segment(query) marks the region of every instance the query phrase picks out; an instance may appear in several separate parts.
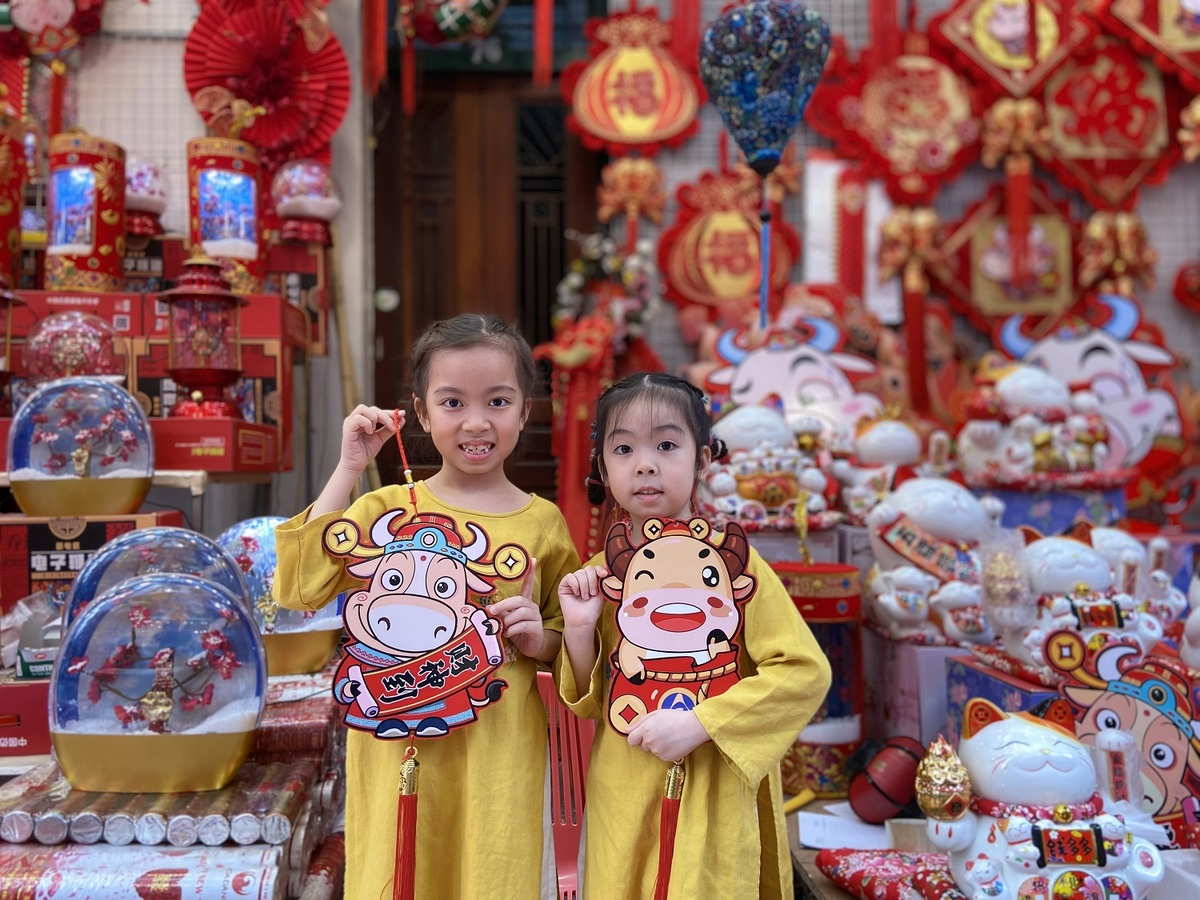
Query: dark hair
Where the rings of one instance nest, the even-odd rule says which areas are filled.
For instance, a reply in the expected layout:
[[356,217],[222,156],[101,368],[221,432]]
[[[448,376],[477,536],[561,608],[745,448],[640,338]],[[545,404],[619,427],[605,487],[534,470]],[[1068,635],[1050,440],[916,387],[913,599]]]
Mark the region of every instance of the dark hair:
[[605,501],[607,494],[602,478],[603,448],[605,437],[614,419],[636,401],[645,399],[664,404],[674,409],[683,416],[696,442],[696,467],[700,466],[702,449],[707,446],[711,449],[713,460],[722,458],[726,451],[724,443],[718,438],[713,437],[707,399],[701,390],[683,379],[666,373],[653,372],[629,375],[614,384],[604,392],[598,400],[593,428],[593,444],[590,469],[586,482],[588,501],[597,506]]
[[524,337],[513,327],[499,317],[493,315],[465,314],[450,319],[438,321],[429,327],[413,346],[410,361],[411,382],[414,394],[423,401],[428,387],[429,370],[435,353],[446,350],[467,349],[483,345],[492,346],[507,352],[512,356],[517,376],[519,388],[525,398],[533,397],[537,379],[537,367],[530,348]]

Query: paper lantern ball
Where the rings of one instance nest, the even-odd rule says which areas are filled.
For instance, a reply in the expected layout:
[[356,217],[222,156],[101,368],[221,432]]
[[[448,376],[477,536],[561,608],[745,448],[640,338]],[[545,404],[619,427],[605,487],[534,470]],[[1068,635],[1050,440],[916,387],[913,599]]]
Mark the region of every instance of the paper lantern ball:
[[910,737],[901,736],[888,739],[880,750],[872,757],[863,770],[851,778],[849,790],[849,802],[854,812],[865,822],[879,825],[901,813],[915,798],[915,781],[917,768],[926,751],[920,742]]
[[50,683],[51,738],[60,767],[73,788],[88,791],[141,792],[207,791],[221,788],[230,781],[252,748],[265,701],[267,672],[264,648],[258,630],[241,600],[220,585],[193,575],[162,573],[127,579],[89,605],[66,631]]
[[11,490],[23,513],[30,516],[70,517],[132,514],[138,510],[150,487],[154,464],[154,448],[149,422],[139,403],[125,389],[98,378],[62,378],[41,386],[24,402],[13,418],[7,440],[7,462]]

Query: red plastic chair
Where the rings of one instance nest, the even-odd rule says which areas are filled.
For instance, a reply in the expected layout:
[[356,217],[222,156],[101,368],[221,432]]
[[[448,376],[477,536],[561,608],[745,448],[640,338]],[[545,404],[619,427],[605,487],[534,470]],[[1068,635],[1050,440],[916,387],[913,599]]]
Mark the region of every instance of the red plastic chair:
[[577,717],[564,706],[559,698],[550,672],[539,671],[538,685],[548,716],[550,759],[550,795],[553,839],[559,898],[563,900],[579,900],[578,856],[583,819],[586,774],[595,725],[594,721]]

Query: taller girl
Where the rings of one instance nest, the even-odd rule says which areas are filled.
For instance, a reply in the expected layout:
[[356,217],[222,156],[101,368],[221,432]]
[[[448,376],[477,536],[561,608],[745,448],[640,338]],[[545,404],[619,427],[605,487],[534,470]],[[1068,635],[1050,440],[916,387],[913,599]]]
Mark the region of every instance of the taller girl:
[[[610,727],[597,728],[587,781],[587,837],[583,888],[588,898],[642,900],[653,895],[658,856],[659,811],[667,762],[686,757],[686,775],[670,880],[670,898],[792,897],[791,862],[781,805],[780,760],[823,699],[831,681],[829,664],[775,573],[751,550],[746,572],[757,580],[757,589],[744,607],[737,683],[689,709],[656,709],[640,717],[625,736]],[[628,534],[637,539],[647,518],[689,520],[696,480],[713,458],[710,419],[702,392],[670,374],[644,374],[627,377],[610,388],[598,401],[589,499],[600,504],[606,491],[629,519]],[[619,639],[614,613],[600,589],[604,559],[597,556],[586,568],[564,577],[558,591],[566,624],[557,672],[562,699],[580,715],[604,718],[612,672],[608,660]]]
[[[474,706],[488,706],[469,727],[449,728],[434,713],[418,719],[383,721],[375,734],[352,729],[348,735],[346,771],[346,897],[362,900],[390,897],[396,842],[396,795],[401,761],[410,731],[423,739],[418,744],[422,764],[417,828],[416,897],[428,900],[471,897],[522,900],[538,896],[543,870],[543,797],[547,719],[535,683],[536,661],[553,661],[561,644],[562,618],[555,590],[563,575],[578,568],[579,560],[561,514],[552,504],[511,484],[503,464],[514,450],[531,408],[537,368],[525,340],[496,316],[467,315],[434,324],[415,344],[411,361],[414,412],[443,459],[440,471],[415,486],[418,512],[449,517],[461,535],[471,534],[468,523],[483,531],[491,548],[515,542],[527,553],[536,576],[522,584],[498,581],[487,612],[502,622],[506,659],[495,673],[508,687],[471,700]],[[339,517],[354,520],[365,535],[384,512],[410,507],[407,488],[388,484],[345,507],[351,490],[384,443],[395,438],[394,411],[360,405],[343,421],[340,463],[314,505],[277,528],[278,566],[273,593],[283,607],[316,609],[362,583],[347,573],[342,560],[324,553],[323,533]]]

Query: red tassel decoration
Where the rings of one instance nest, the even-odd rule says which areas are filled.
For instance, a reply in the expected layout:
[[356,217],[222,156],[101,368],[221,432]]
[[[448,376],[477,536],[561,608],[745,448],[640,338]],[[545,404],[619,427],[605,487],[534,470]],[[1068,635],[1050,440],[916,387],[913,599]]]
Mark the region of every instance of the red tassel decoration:
[[910,402],[914,411],[919,414],[927,413],[930,409],[924,327],[924,305],[929,286],[924,276],[921,262],[909,262],[902,273],[903,306],[907,349],[907,364]]
[[700,0],[673,0],[673,8],[671,26],[671,48],[676,59],[690,70],[697,70],[699,62],[699,49],[701,34]]
[[416,112],[416,51],[413,39],[409,38],[402,49],[401,53],[402,69],[401,73],[402,87],[402,110],[405,116],[412,117]]
[[553,77],[553,40],[554,6],[553,0],[534,0],[533,47],[532,79],[534,86],[543,87],[550,85]]
[[64,110],[67,66],[62,60],[56,59],[50,63],[51,76],[47,138],[62,133],[64,126]]
[[900,55],[901,39],[901,30],[898,25],[896,5],[898,0],[871,0],[869,8],[870,42],[874,66],[879,69],[891,63]]
[[681,798],[685,779],[685,772],[682,760],[672,762],[667,774],[660,818],[659,858],[653,900],[666,900],[668,895]]
[[1031,188],[1032,172],[1032,160],[1028,153],[1018,153],[1007,156],[1005,164],[1006,181],[1005,186],[1005,200],[1009,238],[1012,283],[1019,289],[1024,290],[1030,277],[1029,264],[1029,240],[1032,212]]
[[393,900],[413,900],[415,889],[415,863],[417,808],[417,786],[419,771],[416,748],[410,744],[401,762],[397,818],[396,853],[394,863]]

